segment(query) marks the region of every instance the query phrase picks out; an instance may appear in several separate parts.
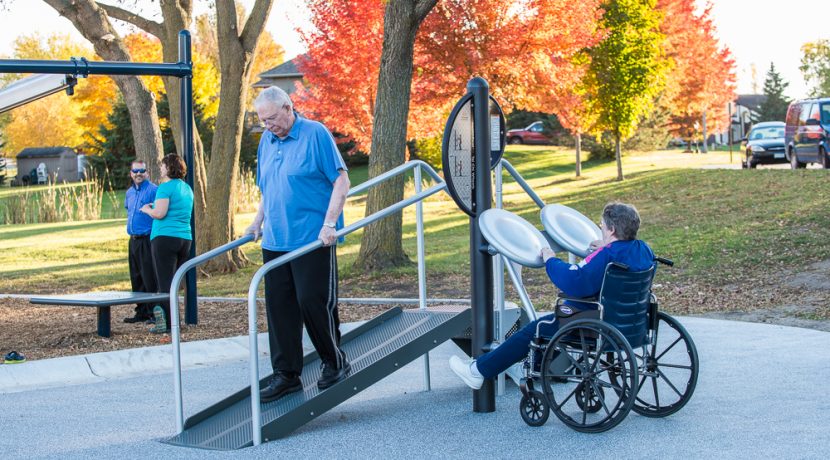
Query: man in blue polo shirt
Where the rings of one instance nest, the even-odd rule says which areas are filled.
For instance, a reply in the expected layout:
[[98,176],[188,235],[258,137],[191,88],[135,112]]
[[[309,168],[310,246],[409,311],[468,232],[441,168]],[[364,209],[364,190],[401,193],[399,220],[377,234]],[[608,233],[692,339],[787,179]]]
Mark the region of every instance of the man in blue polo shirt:
[[[152,218],[139,210],[146,204],[154,202],[157,186],[149,180],[146,165],[143,161],[134,161],[131,165],[130,176],[133,183],[126,192],[125,205],[127,212],[127,232],[130,237],[128,249],[128,257],[132,292],[157,292],[156,280],[154,271],[149,237],[152,229]],[[135,315],[124,319],[125,323],[145,322],[152,320],[152,304],[138,304],[135,309]]]
[[300,376],[303,366],[302,329],[303,324],[323,363],[321,376],[317,383],[319,389],[323,390],[346,378],[351,368],[340,346],[340,339],[337,291],[336,230],[343,227],[342,211],[350,184],[345,164],[330,133],[321,123],[304,118],[294,111],[292,101],[284,91],[274,86],[261,91],[254,103],[258,116],[267,129],[262,136],[257,153],[257,181],[262,197],[257,216],[246,232],[262,239],[263,263],[320,239],[324,246],[270,271],[265,277],[265,293],[272,367],[274,372],[268,384],[260,393],[263,402],[275,400],[286,394],[302,390]]

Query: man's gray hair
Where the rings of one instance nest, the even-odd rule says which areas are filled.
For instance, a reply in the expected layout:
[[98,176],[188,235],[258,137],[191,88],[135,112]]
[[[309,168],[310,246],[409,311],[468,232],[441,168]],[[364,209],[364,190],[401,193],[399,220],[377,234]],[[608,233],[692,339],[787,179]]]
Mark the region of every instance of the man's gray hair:
[[254,101],[255,108],[259,108],[265,105],[273,104],[275,107],[280,108],[287,105],[288,107],[293,108],[293,104],[288,94],[283,90],[275,86],[271,86],[261,91]]
[[611,202],[606,205],[602,214],[602,219],[608,229],[614,229],[616,236],[619,240],[633,240],[637,238],[637,234],[640,226],[640,217],[638,212],[634,206],[618,202]]

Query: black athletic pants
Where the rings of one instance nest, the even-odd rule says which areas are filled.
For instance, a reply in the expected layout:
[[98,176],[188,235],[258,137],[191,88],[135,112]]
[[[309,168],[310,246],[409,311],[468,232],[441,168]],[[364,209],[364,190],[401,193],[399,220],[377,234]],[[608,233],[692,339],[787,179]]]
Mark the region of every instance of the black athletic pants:
[[[152,293],[157,292],[157,285],[153,263],[149,234],[145,236],[130,236],[128,247],[128,260],[130,275],[131,287],[133,292],[147,292]],[[152,317],[152,312],[153,304],[144,303],[138,304],[135,308],[135,317],[148,319]]]
[[[339,319],[337,305],[337,273],[336,246],[318,249],[272,270],[265,275],[265,294],[271,359],[274,372],[290,377],[301,375],[303,364],[302,331],[303,325],[322,360],[340,368],[346,356],[340,349]],[[263,261],[266,263],[286,253],[263,250]]]
[[[191,240],[174,237],[162,236],[158,236],[151,241],[152,254],[158,290],[158,292],[169,293],[174,275],[176,271],[189,257]],[[170,308],[169,301],[165,301],[160,303],[164,311],[168,330],[171,326],[170,319]]]

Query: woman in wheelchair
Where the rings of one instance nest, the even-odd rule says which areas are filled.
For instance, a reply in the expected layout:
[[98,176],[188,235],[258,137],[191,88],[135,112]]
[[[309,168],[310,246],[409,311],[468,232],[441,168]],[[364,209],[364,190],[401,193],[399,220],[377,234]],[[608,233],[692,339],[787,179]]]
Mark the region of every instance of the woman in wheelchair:
[[[640,224],[640,217],[634,206],[621,203],[609,203],[604,208],[601,219],[602,240],[597,242],[595,251],[578,264],[570,264],[555,257],[554,253],[548,249],[542,250],[542,256],[546,263],[546,271],[551,281],[568,297],[582,298],[595,296],[599,293],[607,264],[614,262],[624,264],[634,270],[645,270],[653,266],[654,254],[645,242],[636,239]],[[538,326],[540,335],[550,338],[559,330],[559,322],[555,321],[555,314],[550,314],[530,323],[510,337],[494,350],[481,356],[476,360],[464,360],[454,355],[450,360],[450,367],[467,385],[474,389],[479,389],[485,379],[493,378],[528,356],[530,345]],[[565,302],[578,310],[596,309],[595,305],[570,300]]]
[[[593,252],[578,264],[569,264],[559,259],[548,249],[541,250],[548,276],[561,292],[556,301],[556,312],[533,321],[512,335],[495,349],[474,360],[463,360],[456,356],[450,358],[450,368],[471,388],[480,389],[485,379],[493,378],[525,359],[520,412],[524,421],[531,426],[543,426],[552,409],[558,418],[576,431],[599,432],[613,428],[632,410],[647,417],[662,417],[678,411],[690,398],[697,381],[697,352],[689,335],[675,319],[657,310],[657,302],[651,291],[655,260],[671,265],[670,261],[655,257],[647,243],[636,239],[640,224],[639,214],[633,206],[621,203],[609,203],[604,208],[601,219],[602,240],[592,243]],[[542,391],[533,389],[539,383]]]

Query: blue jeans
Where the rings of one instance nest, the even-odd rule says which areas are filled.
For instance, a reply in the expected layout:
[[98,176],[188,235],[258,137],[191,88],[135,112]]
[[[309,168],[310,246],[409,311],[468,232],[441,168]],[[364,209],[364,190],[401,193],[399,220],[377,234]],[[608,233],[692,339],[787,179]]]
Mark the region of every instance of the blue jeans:
[[[505,371],[511,366],[527,357],[530,347],[530,343],[536,333],[537,324],[541,321],[550,321],[556,318],[554,314],[550,314],[530,323],[512,335],[494,350],[479,357],[476,361],[479,372],[486,378],[492,378]],[[545,323],[538,327],[541,336],[549,338],[553,337],[559,329],[559,321],[551,323]]]

